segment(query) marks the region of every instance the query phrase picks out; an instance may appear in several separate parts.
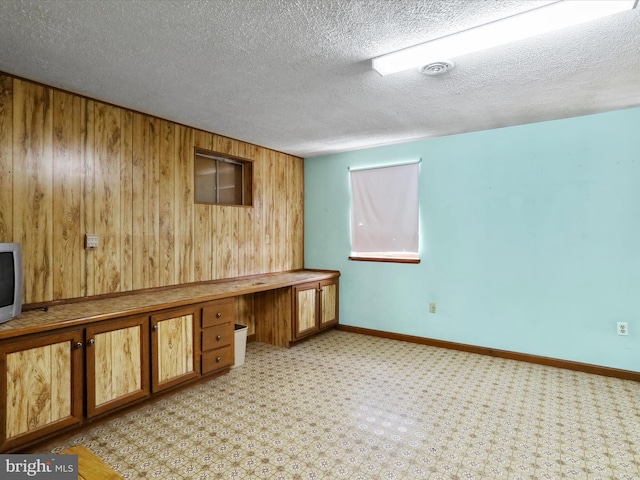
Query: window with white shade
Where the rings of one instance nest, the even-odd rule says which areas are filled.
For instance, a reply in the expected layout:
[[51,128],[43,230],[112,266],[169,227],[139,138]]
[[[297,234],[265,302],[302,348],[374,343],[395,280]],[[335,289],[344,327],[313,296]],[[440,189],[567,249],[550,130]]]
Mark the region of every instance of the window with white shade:
[[383,261],[410,263],[419,263],[419,199],[418,195],[419,177],[419,162],[415,163],[372,168],[350,170],[350,178],[352,198],[351,223],[351,260]]

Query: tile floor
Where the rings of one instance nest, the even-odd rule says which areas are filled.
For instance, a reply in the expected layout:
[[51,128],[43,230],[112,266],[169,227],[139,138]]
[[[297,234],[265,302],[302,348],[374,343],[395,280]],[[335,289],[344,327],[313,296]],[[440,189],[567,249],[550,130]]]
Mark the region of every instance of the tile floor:
[[56,453],[70,445],[81,444],[90,448],[126,478],[197,479],[400,479],[640,479],[640,383],[337,331],[330,331],[287,350],[259,343],[247,344],[246,364],[221,377],[178,393],[45,448]]

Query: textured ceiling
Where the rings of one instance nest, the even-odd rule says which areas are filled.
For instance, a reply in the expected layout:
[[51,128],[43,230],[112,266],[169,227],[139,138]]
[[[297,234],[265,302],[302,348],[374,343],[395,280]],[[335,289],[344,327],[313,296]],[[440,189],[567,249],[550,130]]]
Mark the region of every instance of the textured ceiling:
[[640,8],[563,31],[455,59],[456,68],[438,77],[425,76],[414,70],[383,77],[371,69],[370,58],[546,4],[551,1],[511,0],[101,0],[1,0],[0,5],[0,71],[33,80],[177,122],[304,157],[416,139],[562,118],[640,105]]

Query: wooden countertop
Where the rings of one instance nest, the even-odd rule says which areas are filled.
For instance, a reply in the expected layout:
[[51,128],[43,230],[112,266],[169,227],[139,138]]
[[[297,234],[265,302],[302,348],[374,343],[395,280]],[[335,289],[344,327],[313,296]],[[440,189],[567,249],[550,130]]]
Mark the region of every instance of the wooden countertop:
[[46,312],[42,309],[25,311],[20,316],[0,325],[0,340],[28,334],[47,331],[114,318],[147,313],[153,311],[182,306],[214,300],[282,288],[304,283],[340,277],[339,271],[305,269],[301,270],[273,273],[226,279],[203,283],[126,293],[109,298],[91,299],[51,306]]

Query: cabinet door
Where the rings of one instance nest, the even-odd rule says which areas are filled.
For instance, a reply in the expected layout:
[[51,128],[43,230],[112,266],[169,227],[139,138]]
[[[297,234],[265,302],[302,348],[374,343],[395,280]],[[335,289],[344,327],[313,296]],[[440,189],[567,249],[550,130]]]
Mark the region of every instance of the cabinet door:
[[86,327],[87,342],[86,355],[87,369],[87,416],[91,417],[124,405],[138,399],[149,396],[149,334],[147,317],[133,317],[109,321]]
[[294,338],[298,339],[319,331],[318,310],[318,301],[319,283],[314,283],[299,285],[294,288]]
[[186,381],[199,375],[196,365],[194,342],[194,327],[199,310],[190,307],[185,309],[173,310],[156,314],[151,317],[152,335],[152,390],[156,392]]
[[326,328],[338,324],[338,280],[328,280],[320,283],[320,329]]
[[1,441],[0,451],[40,438],[63,428],[81,423],[82,419],[82,376],[83,372],[82,331],[71,331],[63,333],[54,334],[0,346],[0,375],[2,379],[0,404],[3,421],[0,427]]

